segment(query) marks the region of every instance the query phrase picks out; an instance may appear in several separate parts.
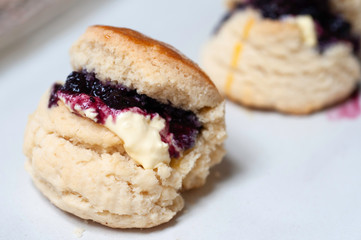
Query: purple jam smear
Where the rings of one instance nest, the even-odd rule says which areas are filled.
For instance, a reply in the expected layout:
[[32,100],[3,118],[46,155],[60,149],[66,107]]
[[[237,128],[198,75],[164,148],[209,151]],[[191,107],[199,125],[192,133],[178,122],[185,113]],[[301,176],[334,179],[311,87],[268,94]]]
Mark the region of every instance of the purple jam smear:
[[234,13],[244,9],[247,7],[251,7],[257,9],[262,13],[263,17],[276,20],[286,16],[308,15],[312,16],[316,24],[318,41],[318,48],[321,53],[325,51],[332,44],[340,42],[345,42],[351,44],[355,55],[360,49],[360,45],[359,43],[360,37],[351,33],[351,24],[340,16],[332,13],[330,5],[328,0],[249,0],[244,3],[239,3],[235,6],[234,10],[228,13],[222,20],[216,30],[217,31],[223,23],[229,19]]
[[146,116],[148,115],[152,118],[158,115],[164,119],[166,123],[165,128],[160,133],[162,141],[168,144],[170,157],[175,158],[180,157],[181,153],[188,149],[192,148],[195,144],[198,135],[202,128],[202,126],[194,112],[174,107],[170,104],[161,103],[154,99],[143,94],[139,94],[134,90],[128,88],[120,84],[115,84],[110,81],[104,83],[97,79],[94,73],[90,73],[85,70],[81,72],[73,72],[68,76],[64,85],[54,84],[50,95],[48,107],[50,108],[57,105],[59,97],[63,98],[70,107],[74,110],[76,104],[83,110],[91,108],[95,110],[97,113],[96,123],[104,124],[107,118],[111,115],[115,120],[115,116],[125,111],[132,111]]

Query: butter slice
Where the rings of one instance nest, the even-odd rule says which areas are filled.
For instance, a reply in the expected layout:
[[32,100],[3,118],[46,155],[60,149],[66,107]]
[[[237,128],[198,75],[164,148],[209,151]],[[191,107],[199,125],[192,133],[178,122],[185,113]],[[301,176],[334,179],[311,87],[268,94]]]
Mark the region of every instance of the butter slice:
[[[104,126],[113,132],[121,138],[124,144],[124,148],[129,156],[146,169],[154,169],[159,164],[163,162],[169,165],[170,159],[168,150],[169,146],[161,140],[160,131],[164,129],[165,125],[165,120],[158,115],[152,118],[149,115],[145,116],[141,114],[129,111],[121,112],[114,118],[110,115],[106,120]],[[59,96],[59,98],[71,112],[75,112],[96,122],[97,122],[97,113],[93,108],[83,109],[80,105],[76,104],[73,109],[69,103],[63,97]]]
[[317,38],[315,28],[315,24],[311,16],[307,15],[303,15],[305,16],[297,16],[296,19],[296,23],[300,29],[302,33],[305,45],[310,47],[314,47],[317,43]]
[[154,116],[151,120],[150,116],[146,116],[128,111],[120,114],[114,120],[111,116],[106,119],[105,126],[119,136],[124,141],[124,149],[131,157],[146,169],[152,169],[162,162],[169,164],[170,160],[168,149],[168,144],[162,142],[159,132],[165,127],[165,120],[158,116]]

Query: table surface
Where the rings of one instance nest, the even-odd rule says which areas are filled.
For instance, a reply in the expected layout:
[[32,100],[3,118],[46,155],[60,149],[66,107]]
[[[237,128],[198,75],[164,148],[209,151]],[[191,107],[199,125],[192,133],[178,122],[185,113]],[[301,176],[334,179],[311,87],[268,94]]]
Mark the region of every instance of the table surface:
[[64,13],[50,20],[29,35],[15,41],[0,52],[0,134],[1,162],[0,173],[0,227],[0,239],[78,239],[78,233],[84,230],[81,239],[268,239],[361,239],[361,118],[356,117],[350,118],[332,115],[343,110],[357,106],[357,99],[316,114],[304,117],[288,116],[270,112],[250,111],[227,101],[226,119],[229,136],[226,144],[227,154],[223,162],[212,170],[206,185],[202,188],[184,193],[186,205],[184,210],[168,223],[152,229],[136,230],[119,230],[107,228],[95,223],[83,221],[54,207],[34,186],[24,168],[25,157],[22,153],[23,134],[28,115],[35,110],[40,97],[53,82],[65,79],[71,70],[69,62],[68,50],[70,46],[89,25],[102,24],[133,28],[172,45],[196,61],[202,46],[225,11],[221,0],[184,1],[147,0],[127,1],[83,1],[76,3]]

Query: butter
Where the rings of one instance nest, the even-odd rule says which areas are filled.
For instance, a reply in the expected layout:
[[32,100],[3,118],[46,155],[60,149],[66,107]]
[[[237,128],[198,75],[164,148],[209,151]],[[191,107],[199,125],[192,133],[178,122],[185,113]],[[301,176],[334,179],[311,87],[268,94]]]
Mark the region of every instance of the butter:
[[[161,140],[160,131],[164,129],[165,125],[165,120],[158,115],[152,118],[149,115],[145,116],[141,114],[129,111],[118,113],[115,118],[111,115],[106,118],[104,126],[120,137],[123,141],[125,150],[129,156],[146,169],[152,169],[162,162],[169,164],[170,162],[170,158],[168,150],[169,146]],[[97,113],[94,108],[89,108],[85,109],[76,103],[72,108],[71,103],[61,96],[58,97],[70,111],[75,112],[96,122],[97,122]]]
[[303,37],[304,43],[306,46],[313,47],[317,44],[317,38],[315,28],[315,24],[311,16],[307,15],[302,15],[304,16],[299,16],[295,18],[296,22],[296,23],[300,29]]
[[170,160],[168,149],[168,144],[162,142],[159,132],[165,127],[165,120],[158,116],[152,118],[151,120],[150,116],[146,116],[128,111],[120,114],[114,120],[110,115],[106,121],[105,126],[119,136],[123,140],[125,152],[146,169],[152,169],[162,162],[169,164]]

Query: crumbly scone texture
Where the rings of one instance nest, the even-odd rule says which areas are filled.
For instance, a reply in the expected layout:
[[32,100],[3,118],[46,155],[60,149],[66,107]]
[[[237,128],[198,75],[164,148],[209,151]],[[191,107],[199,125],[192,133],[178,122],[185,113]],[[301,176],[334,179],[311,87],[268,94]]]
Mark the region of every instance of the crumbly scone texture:
[[[285,113],[296,114],[307,114],[341,101],[349,96],[356,87],[360,77],[360,67],[349,45],[340,43],[334,45],[321,54],[316,49],[305,45],[301,29],[292,21],[276,21],[263,18],[257,10],[247,9],[235,14],[222,26],[217,34],[211,38],[204,48],[202,54],[202,64],[206,72],[215,83],[222,94],[239,103],[256,108],[277,110]],[[241,42],[242,50],[235,68],[231,64],[236,44]],[[251,18],[255,19],[247,39],[241,39],[246,24]],[[231,74],[233,78],[233,82],[230,88],[226,91],[226,82]]]
[[189,110],[195,111],[200,108],[217,106],[223,99],[219,94],[213,84],[208,77],[196,64],[172,47],[162,42],[150,38],[140,33],[130,29],[105,26],[93,26],[88,28],[84,34],[73,45],[70,51],[72,67],[78,71],[85,68],[89,71],[94,71],[99,79],[105,81],[112,80],[122,84],[132,89],[137,89],[138,93],[145,94],[164,103],[170,102],[174,105]]
[[49,92],[43,97],[37,110],[30,116],[25,135],[24,152],[27,157],[26,168],[31,175],[35,184],[40,190],[53,204],[66,211],[85,219],[90,219],[110,227],[119,228],[146,228],[155,226],[170,220],[183,208],[184,202],[180,192],[187,189],[202,186],[209,172],[210,167],[220,162],[225,152],[222,145],[226,136],[224,121],[224,102],[213,108],[206,108],[197,113],[204,126],[195,146],[184,155],[182,159],[172,160],[170,165],[163,164],[155,169],[144,169],[128,156],[124,150],[122,140],[105,127],[90,120],[71,113],[60,100],[57,107],[48,108]]

